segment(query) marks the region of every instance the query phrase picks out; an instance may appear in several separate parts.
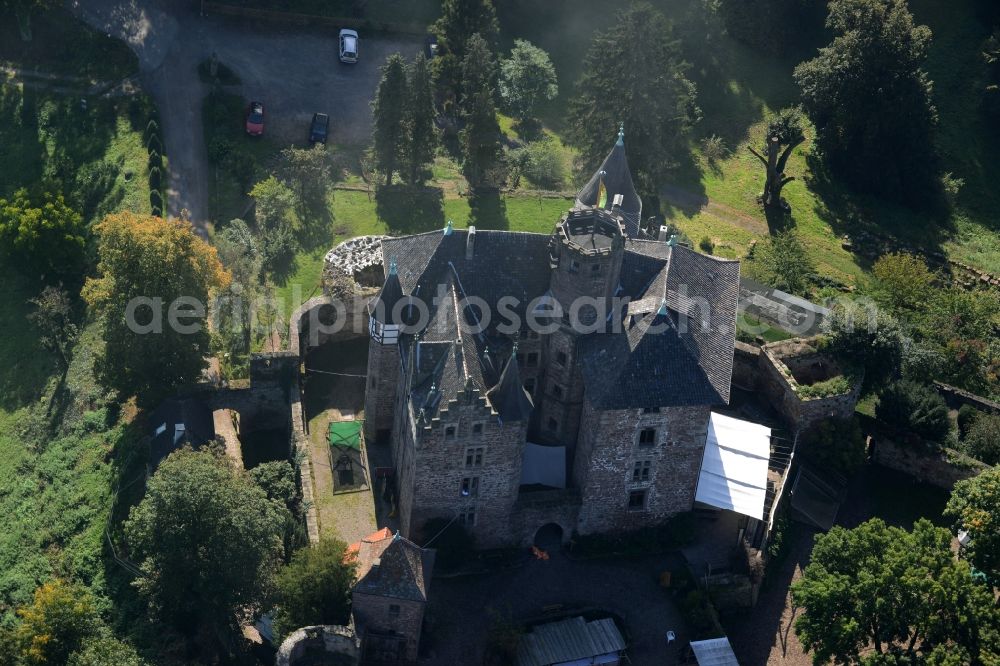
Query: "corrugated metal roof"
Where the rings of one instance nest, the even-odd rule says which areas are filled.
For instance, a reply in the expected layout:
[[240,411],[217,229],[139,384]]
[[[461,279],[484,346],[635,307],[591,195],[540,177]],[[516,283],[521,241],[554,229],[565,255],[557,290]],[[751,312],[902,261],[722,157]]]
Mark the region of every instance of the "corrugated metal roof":
[[700,641],[691,641],[690,646],[695,655],[699,666],[740,666],[730,644],[727,637],[721,638],[711,639]]
[[518,666],[548,666],[611,653],[617,653],[625,649],[625,642],[611,618],[587,622],[581,616],[560,621],[537,626],[529,633],[522,636],[518,648]]

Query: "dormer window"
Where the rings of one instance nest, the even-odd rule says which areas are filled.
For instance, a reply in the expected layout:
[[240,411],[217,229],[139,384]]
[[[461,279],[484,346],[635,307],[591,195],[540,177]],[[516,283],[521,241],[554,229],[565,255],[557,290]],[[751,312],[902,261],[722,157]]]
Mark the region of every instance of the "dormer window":
[[653,446],[656,441],[656,428],[643,428],[639,433],[638,442],[639,446]]

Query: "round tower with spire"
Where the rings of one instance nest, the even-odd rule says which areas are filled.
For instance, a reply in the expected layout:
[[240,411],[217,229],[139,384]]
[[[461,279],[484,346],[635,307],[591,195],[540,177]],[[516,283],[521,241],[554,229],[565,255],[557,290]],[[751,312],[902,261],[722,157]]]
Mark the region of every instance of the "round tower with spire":
[[369,303],[368,311],[370,335],[365,400],[365,435],[369,442],[388,442],[392,434],[394,405],[400,374],[400,360],[398,344],[401,331],[401,308],[405,298],[399,279],[397,262],[394,256],[390,261],[385,281],[377,297]]

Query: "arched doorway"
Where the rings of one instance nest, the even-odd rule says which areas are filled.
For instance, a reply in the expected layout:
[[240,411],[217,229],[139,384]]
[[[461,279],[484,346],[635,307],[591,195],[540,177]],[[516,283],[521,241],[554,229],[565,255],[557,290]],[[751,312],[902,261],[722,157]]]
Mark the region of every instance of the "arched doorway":
[[562,545],[563,529],[558,523],[548,523],[537,530],[534,537],[534,545],[543,550],[556,550]]

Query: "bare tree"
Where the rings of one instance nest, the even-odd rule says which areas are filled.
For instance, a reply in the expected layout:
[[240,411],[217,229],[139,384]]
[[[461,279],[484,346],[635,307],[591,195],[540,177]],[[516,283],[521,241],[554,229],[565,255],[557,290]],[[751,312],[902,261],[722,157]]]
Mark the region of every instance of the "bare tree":
[[761,161],[766,170],[766,177],[763,191],[757,200],[767,208],[776,208],[786,211],[790,211],[790,205],[780,196],[784,186],[795,178],[784,173],[787,162],[794,148],[803,142],[805,138],[802,128],[801,115],[797,109],[785,109],[769,123],[765,141],[764,154],[748,145],[748,150]]

